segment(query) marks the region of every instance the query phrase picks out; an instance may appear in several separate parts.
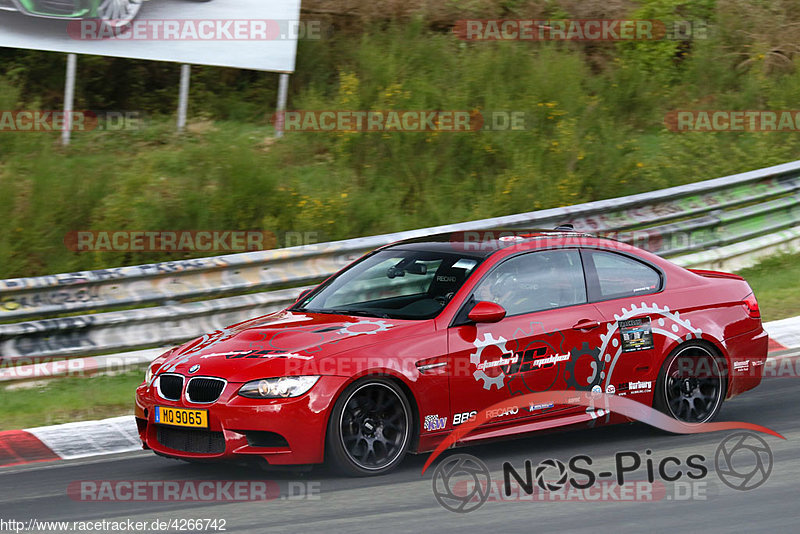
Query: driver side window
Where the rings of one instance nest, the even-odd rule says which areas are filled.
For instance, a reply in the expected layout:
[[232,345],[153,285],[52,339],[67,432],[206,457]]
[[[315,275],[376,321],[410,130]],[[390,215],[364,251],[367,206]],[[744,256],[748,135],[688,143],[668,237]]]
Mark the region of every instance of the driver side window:
[[583,270],[578,250],[550,250],[530,253],[512,258],[504,262],[486,276],[475,289],[474,296],[476,300],[494,302],[504,307],[509,316],[586,303],[587,299]]

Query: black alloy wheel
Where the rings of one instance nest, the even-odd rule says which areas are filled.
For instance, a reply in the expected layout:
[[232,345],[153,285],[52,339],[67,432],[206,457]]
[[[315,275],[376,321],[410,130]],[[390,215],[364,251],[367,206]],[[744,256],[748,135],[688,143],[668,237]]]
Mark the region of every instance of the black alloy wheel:
[[392,381],[381,378],[373,378],[350,386],[338,400],[333,411],[328,427],[328,450],[333,460],[333,467],[346,474],[354,476],[366,476],[385,473],[397,466],[407,452],[411,436],[411,409],[404,393]]

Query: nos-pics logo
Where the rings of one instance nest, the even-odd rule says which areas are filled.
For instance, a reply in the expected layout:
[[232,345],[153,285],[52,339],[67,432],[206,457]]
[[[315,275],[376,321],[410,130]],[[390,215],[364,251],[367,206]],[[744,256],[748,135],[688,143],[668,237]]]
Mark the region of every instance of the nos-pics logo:
[[[455,513],[468,513],[481,507],[489,498],[493,483],[489,469],[483,461],[469,454],[454,454],[440,461],[433,472],[432,487],[435,498],[442,507]],[[771,474],[774,462],[772,450],[764,439],[752,432],[737,432],[725,438],[719,443],[714,456],[714,463],[717,476],[723,484],[737,491],[750,491],[766,483]],[[566,484],[569,473],[564,463],[558,460],[548,459],[541,462],[535,471],[536,482],[544,491],[558,491]]]
[[455,454],[440,461],[433,473],[433,492],[436,499],[443,508],[456,513],[466,513],[481,507],[486,501],[489,495],[491,476],[489,469],[482,461],[472,455],[464,454]]

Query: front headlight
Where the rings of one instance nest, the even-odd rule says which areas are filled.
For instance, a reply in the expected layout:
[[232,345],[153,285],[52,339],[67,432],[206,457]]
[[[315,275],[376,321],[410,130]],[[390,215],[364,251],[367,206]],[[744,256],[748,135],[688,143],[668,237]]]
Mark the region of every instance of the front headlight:
[[149,385],[151,380],[152,380],[153,374],[153,370],[151,365],[148,365],[145,375],[144,379],[144,383],[148,385]]
[[166,360],[178,347],[173,347],[158,357],[152,362],[148,366],[145,373],[144,379],[144,383],[149,386],[153,378],[156,368],[163,364]]
[[239,396],[258,399],[299,397],[307,392],[313,387],[320,377],[318,376],[295,376],[293,377],[285,377],[255,380],[248,382],[242,386],[238,392]]

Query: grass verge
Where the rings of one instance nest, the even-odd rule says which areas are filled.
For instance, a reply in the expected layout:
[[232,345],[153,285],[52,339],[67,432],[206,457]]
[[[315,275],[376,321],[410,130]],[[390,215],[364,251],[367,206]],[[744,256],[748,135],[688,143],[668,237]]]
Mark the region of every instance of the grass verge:
[[738,273],[745,278],[753,289],[759,303],[763,321],[771,321],[800,315],[800,270],[800,254],[785,254],[771,257],[750,268],[743,270]]
[[75,377],[47,381],[33,387],[9,387],[0,388],[0,404],[3,408],[0,420],[0,431],[49,425],[78,421],[93,420],[129,414],[133,414],[134,398],[134,390],[142,382],[143,371],[137,370],[113,376]]

